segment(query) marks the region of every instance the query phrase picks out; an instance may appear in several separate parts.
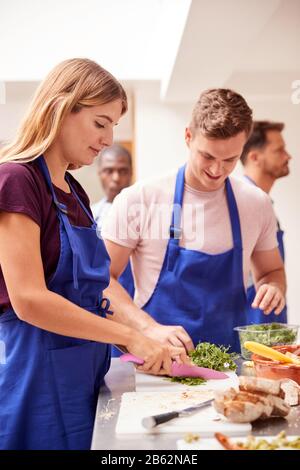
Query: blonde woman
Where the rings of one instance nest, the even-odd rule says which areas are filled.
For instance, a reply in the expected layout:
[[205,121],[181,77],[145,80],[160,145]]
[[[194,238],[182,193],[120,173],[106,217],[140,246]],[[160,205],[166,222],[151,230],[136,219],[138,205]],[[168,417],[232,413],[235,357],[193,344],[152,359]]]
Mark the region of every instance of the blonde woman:
[[[2,149],[0,171],[0,338],[6,349],[6,363],[0,366],[0,449],[90,449],[97,397],[100,385],[110,365],[110,342],[122,345],[145,360],[145,369],[156,374],[162,367],[169,373],[171,361],[169,348],[154,341],[128,326],[105,319],[106,314],[110,315],[108,299],[101,297],[109,282],[109,258],[102,240],[96,236],[96,226],[90,210],[88,197],[77,181],[66,170],[90,165],[101,149],[112,144],[113,129],[127,109],[126,95],[122,87],[113,76],[97,64],[87,59],[71,59],[63,62],[54,68],[40,86],[14,142]],[[182,351],[174,347],[172,353],[177,354]]]

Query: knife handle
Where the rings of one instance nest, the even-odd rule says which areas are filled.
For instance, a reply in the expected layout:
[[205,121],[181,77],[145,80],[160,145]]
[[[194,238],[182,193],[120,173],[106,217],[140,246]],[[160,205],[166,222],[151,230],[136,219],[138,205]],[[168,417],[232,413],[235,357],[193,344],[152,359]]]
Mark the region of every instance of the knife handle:
[[144,364],[144,360],[129,353],[125,353],[120,356],[120,360],[123,362],[131,362],[138,365],[142,365]]
[[172,411],[174,412],[169,412],[153,416],[143,418],[142,421],[142,425],[147,429],[151,429],[159,425],[169,421],[179,416],[179,412],[177,411]]

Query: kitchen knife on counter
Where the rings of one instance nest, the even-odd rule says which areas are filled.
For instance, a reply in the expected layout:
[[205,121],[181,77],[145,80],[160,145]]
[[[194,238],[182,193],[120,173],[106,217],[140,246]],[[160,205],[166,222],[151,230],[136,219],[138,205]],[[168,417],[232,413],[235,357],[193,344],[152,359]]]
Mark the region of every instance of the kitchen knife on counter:
[[[227,379],[228,375],[223,372],[207,368],[194,365],[183,364],[179,364],[174,361],[171,367],[171,377],[200,377],[206,379],[215,379],[217,380],[222,379]],[[144,363],[143,359],[137,357],[129,353],[120,356],[120,360],[123,362],[132,362],[138,365],[142,365]]]
[[143,427],[149,430],[159,425],[167,422],[175,418],[181,417],[188,416],[196,412],[202,408],[209,406],[215,399],[211,399],[196,405],[192,406],[181,410],[168,412],[164,413],[143,418],[142,423]]

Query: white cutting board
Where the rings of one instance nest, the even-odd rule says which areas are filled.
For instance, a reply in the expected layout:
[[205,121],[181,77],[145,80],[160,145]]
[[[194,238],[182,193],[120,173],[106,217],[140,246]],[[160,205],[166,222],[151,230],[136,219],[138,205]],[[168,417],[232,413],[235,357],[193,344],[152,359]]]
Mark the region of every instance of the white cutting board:
[[237,374],[232,371],[226,372],[229,378],[227,379],[212,380],[208,380],[205,384],[194,386],[185,385],[177,382],[172,382],[168,379],[164,377],[156,376],[148,374],[138,371],[136,371],[135,377],[136,387],[136,391],[146,392],[149,391],[157,392],[164,391],[177,391],[204,390],[225,390],[231,387],[238,388],[239,383]]
[[152,415],[180,409],[205,401],[213,397],[214,390],[189,390],[190,391],[177,392],[179,391],[155,392],[130,392],[123,394],[116,428],[116,433],[120,437],[133,437],[138,434],[181,433],[195,432],[204,437],[212,437],[215,432],[221,432],[227,435],[248,435],[251,431],[251,425],[247,423],[245,424],[231,423],[225,417],[218,415],[212,406],[207,407],[187,417],[176,418],[149,431],[142,426],[142,418]]

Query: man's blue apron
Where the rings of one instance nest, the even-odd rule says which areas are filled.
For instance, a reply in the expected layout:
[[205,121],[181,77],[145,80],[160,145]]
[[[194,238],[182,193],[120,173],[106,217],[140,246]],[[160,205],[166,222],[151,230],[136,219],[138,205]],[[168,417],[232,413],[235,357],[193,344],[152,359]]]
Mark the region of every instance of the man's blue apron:
[[233,243],[233,248],[225,252],[213,255],[198,251],[186,249],[178,245],[181,232],[180,223],[181,216],[180,211],[174,209],[182,206],[184,190],[185,166],[180,168],[177,175],[174,199],[174,206],[170,231],[170,236],[163,264],[157,284],[151,297],[143,308],[147,312],[158,322],[167,325],[182,325],[191,337],[195,345],[200,341],[206,341],[221,345],[230,346],[231,351],[240,351],[238,336],[233,327],[246,324],[246,317],[245,313],[246,299],[243,278],[243,253],[239,215],[235,199],[229,179],[225,181],[226,192],[231,224]]
[[[251,324],[272,323],[274,322],[287,323],[287,307],[286,305],[279,315],[275,315],[274,311],[268,315],[265,315],[261,309],[257,308],[252,308],[251,306],[253,302],[256,295],[256,290],[254,285],[252,285],[247,288],[247,324]],[[284,231],[282,230],[278,221],[277,222],[277,237],[278,247],[283,261],[285,260],[284,245],[283,239],[284,235]],[[244,174],[244,178],[250,183],[257,186],[255,182],[250,178]]]
[[123,272],[118,279],[120,283],[128,293],[132,299],[133,298],[134,298],[135,287],[134,286],[134,281],[130,263],[129,261],[126,267]]
[[[4,342],[6,349],[6,364],[0,365],[0,449],[90,449],[98,393],[101,383],[110,366],[110,346],[106,344],[64,336],[43,330],[20,320],[11,308],[0,316],[0,340]],[[104,316],[109,306],[109,301],[102,298],[102,292],[109,283],[109,268],[110,260],[102,240],[97,237],[96,224],[68,181],[74,195],[91,221],[91,227],[79,227],[70,225],[65,205],[58,203],[44,158],[40,156],[39,164],[53,198],[60,224],[60,255],[56,271],[47,285],[48,289],[62,296],[77,305],[94,314]]]
[[[134,282],[130,261],[129,261],[121,275],[119,276],[118,280],[130,296],[132,298],[134,298],[135,289]],[[102,226],[104,218],[109,216],[107,211],[108,211],[107,207],[111,207],[112,203],[108,202],[105,196],[98,204],[98,206],[94,213],[96,224],[97,222],[97,233],[100,239],[102,238],[101,233]],[[114,349],[112,347],[112,352]]]

